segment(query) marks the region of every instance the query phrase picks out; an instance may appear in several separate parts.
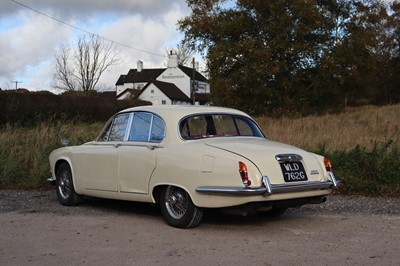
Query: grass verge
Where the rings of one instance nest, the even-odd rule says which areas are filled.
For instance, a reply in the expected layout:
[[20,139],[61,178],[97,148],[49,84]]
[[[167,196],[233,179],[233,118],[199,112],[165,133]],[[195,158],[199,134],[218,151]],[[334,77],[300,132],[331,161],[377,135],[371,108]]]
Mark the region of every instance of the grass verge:
[[[284,118],[280,119],[273,119],[265,117],[258,117],[257,120],[269,139],[279,141],[298,146],[330,158],[333,163],[335,174],[343,183],[338,193],[350,194],[400,196],[400,178],[398,174],[400,167],[400,144],[398,140],[400,125],[400,105],[383,107],[365,107],[354,109],[342,114],[337,115],[313,116],[295,119]],[[48,157],[51,151],[61,146],[60,141],[63,137],[69,139],[71,145],[78,145],[96,138],[104,123],[85,124],[53,122],[51,123],[41,123],[34,127],[29,128],[8,126],[0,130],[0,188],[11,188],[38,189],[47,188],[46,179],[50,174],[49,169]]]
[[50,176],[48,157],[52,150],[61,147],[60,141],[63,137],[69,139],[71,145],[80,144],[94,139],[99,132],[103,124],[75,124],[69,123],[58,122],[54,123],[43,123],[31,128],[16,127],[8,126],[0,130],[0,188],[43,188],[47,187],[46,178]]

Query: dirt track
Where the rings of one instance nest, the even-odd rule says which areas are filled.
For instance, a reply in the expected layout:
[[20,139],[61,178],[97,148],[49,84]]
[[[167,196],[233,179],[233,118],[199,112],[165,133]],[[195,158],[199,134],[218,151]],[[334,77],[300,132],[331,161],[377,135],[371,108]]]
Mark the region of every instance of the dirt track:
[[64,207],[59,205],[53,192],[21,191],[8,191],[0,190],[0,265],[190,265],[361,265],[400,265],[400,199],[395,199],[331,196],[327,203],[290,210],[282,217],[273,219],[255,215],[243,216],[224,214],[217,212],[208,212],[202,224],[197,228],[186,230],[171,228],[164,223],[158,210],[150,205],[143,204],[95,199],[87,199],[84,205],[77,207]]

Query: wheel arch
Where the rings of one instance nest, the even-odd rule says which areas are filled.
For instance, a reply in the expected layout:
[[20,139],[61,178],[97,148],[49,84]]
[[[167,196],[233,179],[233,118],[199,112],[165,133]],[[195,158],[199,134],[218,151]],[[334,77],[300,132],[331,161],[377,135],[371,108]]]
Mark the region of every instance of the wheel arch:
[[73,173],[73,169],[72,164],[69,158],[65,157],[61,157],[63,158],[60,158],[55,162],[54,167],[54,173],[56,174],[61,164],[66,163],[68,164],[71,170],[72,174],[73,178],[74,177]]
[[190,190],[180,185],[176,184],[172,184],[162,183],[163,184],[158,184],[153,187],[152,191],[152,195],[153,201],[157,204],[161,203],[160,202],[160,199],[161,191],[169,186],[177,187],[182,189],[187,192],[193,202],[193,197],[191,194]]
[[63,163],[67,163],[70,168],[72,176],[73,184],[75,191],[77,190],[77,186],[74,171],[73,166],[69,158],[67,157],[61,157],[63,158],[59,158],[55,163],[54,168],[54,177],[57,178],[57,172],[59,168]]

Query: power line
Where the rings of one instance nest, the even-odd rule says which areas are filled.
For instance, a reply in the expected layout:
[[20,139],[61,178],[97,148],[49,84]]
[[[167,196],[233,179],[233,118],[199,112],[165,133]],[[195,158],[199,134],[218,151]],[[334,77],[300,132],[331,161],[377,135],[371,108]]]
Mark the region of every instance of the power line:
[[162,57],[166,56],[162,55],[134,47],[131,46],[108,38],[91,32],[89,31],[76,26],[63,21],[62,20],[44,13],[31,7],[19,2],[15,0],[9,0],[21,6],[37,13],[48,18],[49,18],[62,24],[75,29],[91,35],[116,44],[132,49],[149,54]]

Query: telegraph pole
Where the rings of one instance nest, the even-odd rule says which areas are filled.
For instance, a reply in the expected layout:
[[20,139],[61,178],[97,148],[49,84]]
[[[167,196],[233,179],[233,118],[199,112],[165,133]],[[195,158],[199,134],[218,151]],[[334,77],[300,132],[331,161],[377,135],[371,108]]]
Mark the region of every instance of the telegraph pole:
[[15,89],[16,91],[18,87],[18,83],[24,83],[21,81],[12,81],[10,82],[15,83]]
[[191,90],[192,104],[193,105],[195,105],[195,94],[196,90],[195,83],[195,76],[196,72],[195,63],[195,58],[193,57],[192,61],[193,67],[193,71],[192,82],[191,86],[192,86]]

